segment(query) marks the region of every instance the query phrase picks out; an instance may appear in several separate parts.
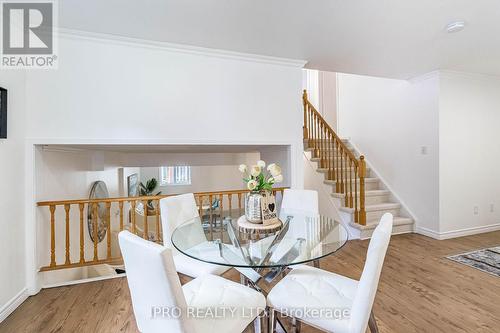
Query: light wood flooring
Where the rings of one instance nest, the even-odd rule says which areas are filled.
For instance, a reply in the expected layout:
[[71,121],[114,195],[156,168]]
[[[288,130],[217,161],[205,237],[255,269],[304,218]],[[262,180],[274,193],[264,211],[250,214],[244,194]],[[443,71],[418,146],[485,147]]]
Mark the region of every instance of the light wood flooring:
[[[500,231],[484,234],[443,241],[439,241],[415,234],[393,236],[386,259],[374,307],[380,332],[395,332],[399,333],[424,332],[500,332],[500,278],[445,259],[445,256],[487,247],[500,245]],[[26,301],[0,325],[0,332],[138,332],[132,311],[129,293],[125,277],[108,280],[43,290],[37,295],[31,297]],[[357,279],[359,279],[364,262],[368,241],[351,241],[339,252],[321,261],[322,268]],[[239,281],[238,274],[233,269],[224,276]],[[301,332],[316,332],[316,330],[304,325]]]

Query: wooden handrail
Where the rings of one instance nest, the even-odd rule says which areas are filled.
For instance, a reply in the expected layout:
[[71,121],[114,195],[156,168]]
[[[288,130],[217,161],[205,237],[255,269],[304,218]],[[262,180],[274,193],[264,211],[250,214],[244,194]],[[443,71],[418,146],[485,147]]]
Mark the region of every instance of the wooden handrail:
[[[133,199],[138,201],[151,200],[156,200],[171,196],[177,195],[179,194],[171,194],[167,195],[150,196],[132,197],[118,197],[102,199],[83,199],[69,200],[47,201],[43,201],[37,202],[37,206],[45,206],[60,205],[69,204],[92,203],[120,202],[127,202]],[[200,192],[194,193],[195,196],[206,196],[211,194],[216,195],[223,194],[221,195],[231,194],[246,193],[250,190],[241,189],[243,190],[230,190],[220,191],[212,192],[214,191]],[[273,191],[281,191],[286,188],[274,188]]]
[[314,158],[319,158],[319,167],[326,170],[326,175],[327,179],[335,181],[335,192],[344,194],[345,206],[354,209],[354,221],[362,225],[366,225],[365,196],[365,188],[366,164],[363,155],[358,158],[355,155],[340,138],[308,99],[307,92],[305,89],[303,95],[304,120],[303,131],[304,140],[308,147],[312,149]]
[[[134,197],[123,197],[100,199],[87,199],[48,201],[37,202],[38,207],[48,207],[48,223],[50,231],[50,261],[47,266],[41,267],[40,271],[46,271],[95,265],[104,264],[119,264],[121,260],[121,253],[113,253],[113,244],[117,244],[117,238],[112,236],[112,232],[121,231],[126,229],[146,239],[162,244],[163,240],[160,219],[160,199],[177,194],[166,195]],[[228,217],[236,218],[243,214],[242,205],[243,194],[250,192],[246,190],[227,190],[225,191],[199,192],[194,194],[200,214],[209,225],[210,237],[221,238],[222,228],[216,236],[217,224],[221,226],[224,219]],[[92,226],[91,238],[86,237],[84,216],[87,216]],[[107,234],[99,241],[98,225],[102,225]],[[144,206],[142,215],[136,215],[136,209],[138,202]],[[281,193],[281,198],[286,187],[273,188],[273,193]],[[147,209],[148,202],[152,202],[154,210]],[[79,247],[71,247],[71,242],[79,242]],[[71,215],[71,209],[74,205],[77,209],[75,214]],[[112,207],[116,213],[112,216]],[[237,209],[235,204],[232,200],[237,201]],[[102,216],[97,212],[104,211]],[[58,258],[58,253],[63,254]],[[75,231],[71,237],[73,228]],[[205,200],[209,200],[208,205]],[[63,228],[58,233],[59,228]],[[70,251],[74,249],[74,254]]]
[[315,108],[307,99],[307,94],[305,90],[304,91],[304,96],[306,100],[305,101],[306,105],[310,107],[311,111],[315,113],[315,114],[323,124],[327,130],[327,131],[331,133],[336,140],[338,140],[339,144],[342,145],[343,149],[345,149],[351,159],[358,165],[358,161],[356,157],[349,149],[345,144],[330,126],[322,116]]

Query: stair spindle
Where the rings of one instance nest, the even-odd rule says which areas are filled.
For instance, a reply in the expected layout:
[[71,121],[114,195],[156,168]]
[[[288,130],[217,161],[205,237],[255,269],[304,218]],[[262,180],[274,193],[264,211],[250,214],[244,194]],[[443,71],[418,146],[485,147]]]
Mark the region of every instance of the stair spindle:
[[93,243],[94,255],[93,259],[94,261],[98,261],[98,246],[97,248],[98,242],[98,204],[94,202],[93,207],[92,221],[93,227]]
[[304,115],[304,119],[303,132],[304,140],[307,140],[308,138],[308,130],[309,124],[308,126],[307,107],[307,92],[305,89],[303,92],[303,103]]
[[364,225],[366,225],[366,221],[365,200],[365,179],[364,179],[366,175],[366,164],[364,158],[364,156],[360,156],[360,162],[359,160],[360,166],[360,203],[359,220],[359,224]]
[[149,239],[149,235],[148,216],[148,200],[143,200],[143,222],[144,226],[143,227],[143,238],[147,240]]
[[[353,182],[352,175],[353,162],[350,158],[349,160],[349,182],[350,192],[349,207],[352,208],[353,208],[353,187],[352,180]],[[354,193],[354,196],[357,196],[357,193]]]
[[124,205],[123,201],[120,201],[119,204],[119,219],[120,219],[119,223],[119,227],[120,231],[124,230],[123,213],[123,205]]
[[79,263],[82,264],[85,262],[84,255],[84,210],[85,204],[80,202],[79,207],[79,223],[80,249],[80,258]]
[[68,265],[70,264],[70,213],[70,207],[69,203],[64,205],[65,213],[65,264]]
[[111,258],[111,202],[106,202],[106,226],[107,246],[107,252],[106,256],[108,260],[109,259]]
[[136,204],[135,200],[131,200],[130,203],[131,206],[130,211],[131,227],[131,232],[135,234],[136,234],[136,217],[135,212]]
[[[160,217],[161,212],[160,207],[160,201],[158,198],[156,201],[156,242],[160,244],[162,244],[161,230]],[[200,207],[201,209],[201,204]]]
[[[358,198],[360,198],[360,196],[359,196],[355,198],[354,203],[354,219],[355,223],[358,223],[359,221],[358,202]],[[357,195],[358,191],[358,185],[357,187],[358,181],[358,167],[359,166],[355,165],[354,174],[354,190]]]
[[56,206],[52,204],[49,208],[50,212],[50,226],[51,246],[51,256],[50,267],[56,266],[55,255],[55,214]]

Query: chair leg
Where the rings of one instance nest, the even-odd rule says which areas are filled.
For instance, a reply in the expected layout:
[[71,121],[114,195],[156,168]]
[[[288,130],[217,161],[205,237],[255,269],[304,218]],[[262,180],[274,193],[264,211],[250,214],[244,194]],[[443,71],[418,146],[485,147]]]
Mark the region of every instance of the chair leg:
[[276,329],[276,312],[274,309],[270,308],[268,310],[268,333],[275,333]]
[[301,322],[296,318],[292,318],[292,325],[293,333],[300,333],[301,329]]
[[254,327],[254,333],[263,333],[262,330],[262,316],[258,316],[254,321],[253,323]]
[[379,332],[375,317],[372,310],[372,313],[371,311],[368,324],[371,333],[377,333]]

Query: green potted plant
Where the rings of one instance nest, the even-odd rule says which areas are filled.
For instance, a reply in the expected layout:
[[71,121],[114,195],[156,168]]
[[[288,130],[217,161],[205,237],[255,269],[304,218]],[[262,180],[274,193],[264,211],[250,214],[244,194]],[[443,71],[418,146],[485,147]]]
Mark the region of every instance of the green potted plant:
[[[147,181],[145,186],[141,181],[139,185],[139,190],[140,196],[157,196],[161,194],[161,190],[155,194],[153,194],[158,184],[157,179],[153,178]],[[153,201],[148,199],[147,206],[148,213],[152,213],[155,209],[153,205]]]

